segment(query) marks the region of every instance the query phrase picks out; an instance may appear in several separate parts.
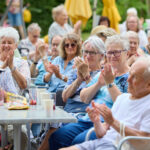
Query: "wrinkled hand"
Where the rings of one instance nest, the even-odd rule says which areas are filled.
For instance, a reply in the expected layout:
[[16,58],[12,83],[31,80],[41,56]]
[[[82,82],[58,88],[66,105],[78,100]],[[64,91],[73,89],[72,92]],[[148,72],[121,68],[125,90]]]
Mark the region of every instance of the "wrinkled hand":
[[41,57],[44,57],[46,54],[48,48],[46,44],[42,42],[40,42],[37,47],[37,51],[38,50]]
[[50,73],[54,73],[57,78],[61,78],[61,76],[59,66],[54,65],[51,63],[50,63],[46,65],[46,71]]
[[77,56],[79,57],[75,57],[74,59],[74,63],[73,68],[77,68],[78,66],[84,62],[81,58],[82,57]]
[[106,84],[108,84],[113,83],[114,80],[116,75],[114,74],[116,73],[113,73],[111,65],[107,63],[106,65],[105,63],[104,69],[102,69],[101,73]]
[[[82,77],[82,80],[88,82],[90,78],[90,74],[88,65],[85,63],[83,63],[79,65],[77,69],[79,73],[78,76],[79,74],[81,79]],[[81,74],[81,75],[80,76],[80,74]]]
[[87,106],[86,112],[87,110],[88,115],[93,123],[97,123],[100,122],[100,114],[99,109],[95,104],[93,100],[92,102],[92,108],[88,107]]
[[51,65],[51,62],[48,63],[50,64],[45,64],[45,70],[50,73],[52,74],[53,72]]
[[104,104],[100,104],[102,105],[98,105],[99,109],[98,107],[100,115],[102,115],[103,119],[104,117],[105,122],[109,124],[110,125],[112,125],[115,119],[114,118],[112,115],[112,113],[110,109]]
[[14,55],[14,51],[9,51],[9,56],[8,54],[7,59],[8,66],[11,70],[13,67],[13,61]]
[[97,81],[98,85],[102,86],[101,87],[105,85],[105,82],[102,74],[101,72],[98,79],[98,83]]

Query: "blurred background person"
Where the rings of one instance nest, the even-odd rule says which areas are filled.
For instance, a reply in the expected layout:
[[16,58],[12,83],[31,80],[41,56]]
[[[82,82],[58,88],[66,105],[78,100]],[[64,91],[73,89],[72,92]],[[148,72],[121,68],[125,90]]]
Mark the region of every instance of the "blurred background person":
[[[12,0],[12,2],[8,12],[8,17],[10,25],[19,29],[19,33],[20,33],[22,39],[25,38],[23,28],[22,17],[22,13],[20,7],[20,0]],[[11,0],[6,0],[6,5],[8,6]]]
[[40,41],[42,41],[42,39],[40,39],[40,34],[41,30],[40,26],[36,23],[33,23],[29,25],[27,29],[28,37],[25,39],[21,40],[18,46],[18,48],[20,51],[22,56],[28,56],[28,57],[30,60],[33,59],[35,52],[36,48],[36,44]]
[[59,5],[56,7],[52,9],[52,15],[54,22],[50,25],[48,33],[49,42],[50,48],[51,46],[51,41],[53,36],[55,35],[59,35],[63,36],[68,33],[73,32],[79,34],[81,25],[82,24],[81,21],[78,21],[74,26],[74,28],[71,27],[68,23],[68,17],[67,12],[63,4]]
[[47,55],[46,44],[42,42],[43,43],[38,44],[36,49],[35,56],[34,56],[32,65],[30,66],[31,76],[32,78],[36,78],[34,82],[37,85],[45,85],[45,82],[43,82],[42,78],[45,72],[46,72],[44,64],[45,62],[46,64],[50,62],[53,63],[53,61],[59,54],[58,47],[62,39],[62,37],[58,35],[56,35],[52,38],[51,47],[51,56],[49,56]]
[[105,16],[101,16],[99,20],[98,25],[103,25],[107,27],[110,27],[110,22],[109,18]]

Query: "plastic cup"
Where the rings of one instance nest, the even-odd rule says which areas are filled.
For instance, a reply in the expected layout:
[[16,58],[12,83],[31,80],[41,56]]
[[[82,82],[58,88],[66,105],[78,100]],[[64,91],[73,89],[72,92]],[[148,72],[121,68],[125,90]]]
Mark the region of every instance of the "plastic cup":
[[46,116],[48,116],[52,115],[53,111],[53,109],[54,101],[51,99],[43,99],[44,109],[46,113]]

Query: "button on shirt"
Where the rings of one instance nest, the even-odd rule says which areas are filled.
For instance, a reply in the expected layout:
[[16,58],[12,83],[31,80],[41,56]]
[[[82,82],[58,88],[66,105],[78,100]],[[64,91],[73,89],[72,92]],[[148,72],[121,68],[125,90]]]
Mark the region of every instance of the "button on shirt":
[[[56,57],[52,63],[52,64],[57,65],[59,66],[60,72],[61,74],[66,76],[68,77],[73,68],[72,67],[74,63],[73,64],[74,60],[73,59],[70,61],[69,62],[67,65],[67,66],[64,70],[64,59],[62,57],[58,56],[59,57]],[[51,77],[50,81],[48,83],[49,86],[48,91],[51,92],[55,92],[60,89],[61,91],[65,86],[66,82],[65,82],[62,80],[56,77],[54,73]],[[48,73],[44,74],[43,79],[44,82],[44,76]]]

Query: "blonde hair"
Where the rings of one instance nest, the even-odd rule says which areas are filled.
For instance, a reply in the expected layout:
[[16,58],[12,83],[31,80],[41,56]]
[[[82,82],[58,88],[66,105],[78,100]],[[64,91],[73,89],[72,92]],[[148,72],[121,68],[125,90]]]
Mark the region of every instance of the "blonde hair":
[[64,10],[65,10],[65,8],[63,4],[59,5],[58,6],[53,8],[52,11],[52,17],[54,21],[56,21],[56,17]]
[[59,55],[64,59],[68,58],[67,57],[67,55],[65,49],[65,41],[68,40],[72,41],[77,44],[77,49],[76,56],[81,56],[81,40],[79,36],[77,34],[73,33],[68,33],[70,34],[66,34],[63,38],[60,44],[59,49]]

